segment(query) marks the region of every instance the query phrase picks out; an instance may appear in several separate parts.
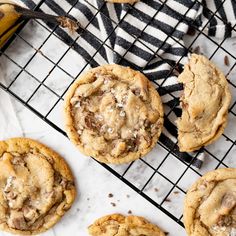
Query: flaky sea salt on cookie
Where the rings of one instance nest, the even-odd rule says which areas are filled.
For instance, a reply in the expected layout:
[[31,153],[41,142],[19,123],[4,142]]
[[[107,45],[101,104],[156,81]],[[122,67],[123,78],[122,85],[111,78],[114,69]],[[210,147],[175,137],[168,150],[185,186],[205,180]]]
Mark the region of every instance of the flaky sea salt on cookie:
[[184,223],[188,236],[234,236],[236,232],[236,169],[234,168],[217,169],[206,174],[197,181],[193,185],[188,191],[185,199],[184,208]]
[[222,134],[227,123],[228,109],[231,101],[231,97],[228,84],[226,79],[222,72],[210,61],[205,56],[192,54],[189,63],[185,65],[184,70],[178,78],[179,82],[183,83],[184,87],[183,97],[181,97],[182,115],[177,121],[178,131],[178,144],[181,152],[189,152],[197,150],[215,141]]
[[69,168],[63,159],[53,151],[45,146],[33,140],[24,138],[15,138],[4,141],[0,141],[0,229],[12,233],[20,235],[27,234],[25,235],[38,234],[52,227],[65,213],[71,206],[75,197],[75,188],[72,174]]
[[65,110],[66,131],[71,141],[85,154],[105,163],[113,163],[117,164],[129,162],[139,158],[149,152],[155,145],[161,133],[163,125],[163,109],[160,97],[151,82],[141,73],[132,69],[113,64],[101,66],[90,70],[78,78],[71,87],[68,92],[65,101]]
[[91,236],[142,236],[165,236],[161,229],[159,229],[156,225],[152,224],[145,219],[141,217],[135,216],[127,216],[127,217],[120,214],[113,214],[101,218],[97,220],[88,228],[89,234]]

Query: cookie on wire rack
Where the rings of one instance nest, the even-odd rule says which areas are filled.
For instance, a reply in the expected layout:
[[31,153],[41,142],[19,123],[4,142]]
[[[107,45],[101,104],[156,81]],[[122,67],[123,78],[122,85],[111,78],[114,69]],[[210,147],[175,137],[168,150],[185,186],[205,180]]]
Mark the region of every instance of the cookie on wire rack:
[[202,147],[212,143],[213,142],[218,139],[223,132],[227,123],[228,111],[231,99],[231,96],[227,80],[222,72],[209,60],[205,56],[194,54],[192,54],[189,63],[185,65],[184,70],[180,75],[178,79],[184,86],[183,96],[181,97],[182,115],[177,121],[178,133],[178,143],[180,151],[187,152],[198,150]]
[[69,168],[65,161],[56,153],[42,144],[30,139],[24,138],[14,138],[4,141],[0,141],[0,228],[1,230],[20,235],[27,235],[38,234],[45,231],[53,226],[65,213],[71,206],[74,200],[76,193],[73,177]]
[[98,67],[90,70],[78,78],[70,88],[66,96],[64,110],[66,131],[70,139],[85,155],[92,156],[100,162],[118,164],[130,162],[143,156],[149,152],[155,145],[161,133],[163,125],[163,106],[159,95],[154,87],[151,83],[143,74],[128,67],[113,64]]

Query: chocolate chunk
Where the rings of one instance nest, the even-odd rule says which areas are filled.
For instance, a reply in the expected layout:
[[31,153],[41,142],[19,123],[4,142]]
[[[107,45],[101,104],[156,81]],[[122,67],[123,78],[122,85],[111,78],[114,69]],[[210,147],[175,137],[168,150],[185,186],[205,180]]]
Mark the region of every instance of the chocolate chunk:
[[188,35],[193,36],[195,35],[196,31],[193,27],[190,26],[187,32]]
[[62,177],[60,173],[56,171],[54,173],[54,180],[57,184],[61,182],[62,181]]
[[224,60],[224,64],[227,66],[229,66],[230,65],[228,56],[226,55],[225,54]]
[[194,53],[199,54],[200,52],[200,46],[196,46],[193,50]]
[[85,117],[84,122],[85,120],[85,124],[87,127],[88,128],[92,130],[96,129],[97,130],[101,128],[101,124],[95,120],[95,118],[93,114],[91,113],[90,113]]
[[127,145],[128,152],[129,151],[134,152],[138,150],[139,140],[140,142],[139,137],[135,137],[137,138],[133,138],[126,141]]
[[131,91],[137,96],[140,96],[141,92],[141,89],[140,88],[136,88]]
[[231,225],[233,221],[231,216],[220,216],[217,224],[218,226],[222,227],[226,226],[230,226]]
[[27,229],[27,225],[24,217],[22,212],[12,211],[10,217],[8,221],[8,225],[12,228],[20,230],[24,230]]

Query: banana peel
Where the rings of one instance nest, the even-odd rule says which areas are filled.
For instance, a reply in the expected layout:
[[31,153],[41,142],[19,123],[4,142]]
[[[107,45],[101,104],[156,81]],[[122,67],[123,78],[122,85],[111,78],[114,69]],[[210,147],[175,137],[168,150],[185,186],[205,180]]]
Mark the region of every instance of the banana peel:
[[2,48],[2,47],[6,42],[14,33],[20,25],[21,25],[22,21],[20,22],[19,20],[21,16],[21,14],[17,13],[14,8],[14,7],[15,6],[10,3],[1,3],[0,1],[0,48]]
[[24,20],[29,19],[40,19],[57,24],[65,28],[70,28],[68,29],[72,32],[76,31],[79,27],[79,25],[76,21],[64,16],[56,16],[35,11],[30,10],[23,7],[11,1],[4,0],[0,0],[0,50],[7,41],[15,32],[24,21]]

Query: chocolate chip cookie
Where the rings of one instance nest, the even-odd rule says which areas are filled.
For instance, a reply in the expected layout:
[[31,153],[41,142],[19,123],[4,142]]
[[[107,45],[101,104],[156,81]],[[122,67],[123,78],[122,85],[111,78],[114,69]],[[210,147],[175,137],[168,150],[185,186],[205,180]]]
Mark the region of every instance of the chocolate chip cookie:
[[109,215],[101,218],[96,221],[95,222],[95,223],[91,225],[88,229],[90,236],[114,236],[112,235],[121,236],[163,236],[165,235],[156,225],[152,224],[145,219],[141,217],[135,216],[128,216],[126,217],[122,215],[118,214],[112,214],[114,215]]
[[201,55],[192,54],[189,63],[185,65],[183,73],[181,73],[178,79],[184,86],[183,96],[181,97],[182,115],[177,121],[178,131],[178,144],[181,152],[189,152],[197,150],[215,141],[223,132],[227,122],[228,110],[231,101],[231,97],[227,81],[222,72],[211,62],[205,57]]
[[20,234],[38,234],[52,227],[64,214],[71,206],[75,197],[75,188],[72,175],[65,161],[57,154],[45,146],[33,140],[24,138],[15,138],[4,141],[0,141],[0,224],[0,229],[11,233]]
[[188,191],[185,199],[184,210],[184,224],[187,232],[189,236],[231,236],[235,235],[236,231],[236,169],[228,169],[218,169],[214,171],[210,172],[206,174],[195,183],[193,185]]
[[149,152],[155,145],[160,135],[163,125],[163,108],[160,97],[151,82],[141,73],[126,67],[113,64],[101,66],[90,70],[78,78],[71,87],[68,92],[65,101],[65,109],[66,131],[71,141],[85,154],[93,157],[101,162],[119,164],[129,162],[139,158]]

